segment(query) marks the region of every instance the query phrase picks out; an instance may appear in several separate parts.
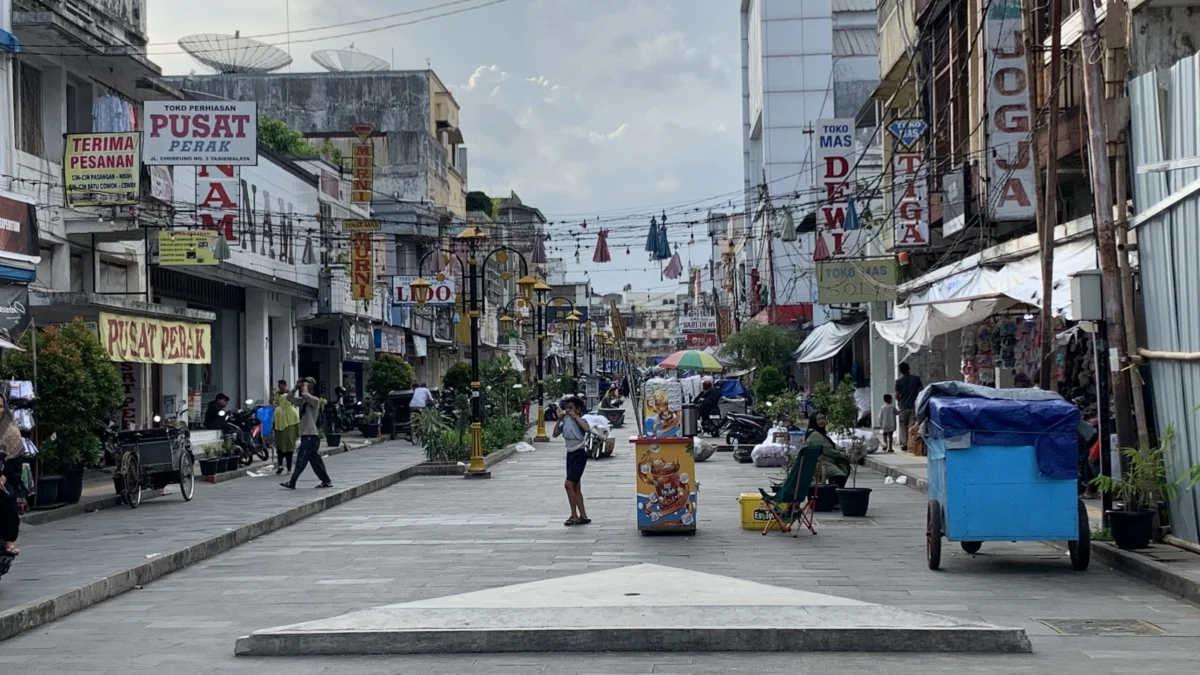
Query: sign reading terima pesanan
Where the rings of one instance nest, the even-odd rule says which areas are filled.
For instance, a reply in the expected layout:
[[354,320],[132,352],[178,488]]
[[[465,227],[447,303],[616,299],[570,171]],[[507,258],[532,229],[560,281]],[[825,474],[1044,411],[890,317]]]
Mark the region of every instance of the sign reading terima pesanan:
[[231,102],[211,101],[207,102],[147,101],[145,105],[146,133],[143,143],[143,163],[147,165],[218,165],[253,166],[258,164],[257,135],[257,108],[255,102]]

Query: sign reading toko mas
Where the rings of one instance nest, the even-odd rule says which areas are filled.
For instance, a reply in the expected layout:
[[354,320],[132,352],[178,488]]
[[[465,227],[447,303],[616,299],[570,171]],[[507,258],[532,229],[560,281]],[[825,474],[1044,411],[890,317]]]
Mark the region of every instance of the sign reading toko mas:
[[214,101],[204,102],[146,101],[145,106],[146,129],[143,144],[143,163],[147,165],[216,165],[253,166],[258,164],[257,137],[257,110],[255,102],[232,102]]

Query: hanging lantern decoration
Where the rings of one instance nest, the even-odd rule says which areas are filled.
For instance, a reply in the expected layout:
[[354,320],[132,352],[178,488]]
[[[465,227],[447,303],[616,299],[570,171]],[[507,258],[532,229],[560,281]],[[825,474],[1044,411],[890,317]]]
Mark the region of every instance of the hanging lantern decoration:
[[584,220],[581,225],[581,228],[586,229],[587,229],[587,222],[588,221]]
[[659,260],[666,260],[670,258],[672,254],[670,244],[668,238],[665,219],[665,214],[663,222],[659,225],[654,259]]
[[781,225],[780,237],[783,242],[795,242],[797,239],[797,230],[791,210],[785,208],[783,212],[782,227]]
[[644,250],[651,253],[651,259],[655,259],[655,255],[658,245],[658,227],[657,218],[652,216],[648,235]]
[[607,243],[607,239],[608,231],[603,229],[599,231],[597,238],[597,243],[593,258],[593,263],[607,263],[611,261],[611,257]]
[[846,219],[844,225],[846,231],[861,230],[861,223],[856,205],[855,197],[849,196],[847,204],[847,208]]
[[[312,238],[312,231],[307,231],[305,241],[303,252],[301,258],[301,264],[306,265],[311,265],[317,262],[314,250]],[[228,247],[226,243],[225,248],[228,253]],[[220,248],[219,242],[216,248]]]
[[531,258],[531,262],[534,264],[543,264],[547,263],[547,258],[544,237],[540,234],[535,236]]
[[682,262],[677,252],[671,258],[669,263],[663,273],[666,278],[673,280],[677,279],[682,275],[683,269]]
[[822,233],[818,233],[815,239],[816,239],[813,256],[813,262],[823,262],[832,259]]
[[[230,259],[231,253],[228,243],[224,235],[218,233],[213,253],[216,259],[222,261]],[[305,253],[311,253],[311,239],[306,246]]]

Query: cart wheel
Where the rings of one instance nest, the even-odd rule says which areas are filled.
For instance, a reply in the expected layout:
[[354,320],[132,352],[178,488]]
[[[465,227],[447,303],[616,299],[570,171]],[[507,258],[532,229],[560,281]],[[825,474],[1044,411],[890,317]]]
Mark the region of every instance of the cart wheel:
[[1068,550],[1073,569],[1080,571],[1084,571],[1089,567],[1091,554],[1090,527],[1086,506],[1081,499],[1078,503],[1079,523],[1078,541],[1068,542]]
[[927,508],[927,529],[926,533],[927,555],[927,563],[930,570],[938,570],[940,566],[941,549],[943,532],[943,521],[942,512],[939,502],[935,500],[929,500]]
[[185,453],[180,456],[179,477],[179,482],[181,489],[181,494],[185,502],[191,501],[194,495],[195,482],[194,467],[194,457],[189,453]]
[[961,546],[962,550],[968,554],[976,554],[981,550],[982,544],[981,542],[961,542]]
[[141,485],[141,469],[140,458],[136,452],[127,452],[122,455],[121,462],[122,496],[126,504],[135,509],[140,506],[142,490]]

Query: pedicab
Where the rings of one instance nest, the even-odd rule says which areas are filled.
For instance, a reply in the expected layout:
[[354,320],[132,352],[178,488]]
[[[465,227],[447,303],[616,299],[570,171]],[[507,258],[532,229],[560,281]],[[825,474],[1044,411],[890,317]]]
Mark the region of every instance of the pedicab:
[[1090,527],[1086,509],[1078,494],[1078,438],[1081,412],[1056,393],[1031,389],[999,390],[956,382],[930,384],[918,398],[917,416],[928,449],[927,564],[934,571],[941,565],[942,538],[959,544],[967,554],[979,553],[984,542],[1017,541],[1067,541],[1072,567],[1082,572],[1090,562]]

